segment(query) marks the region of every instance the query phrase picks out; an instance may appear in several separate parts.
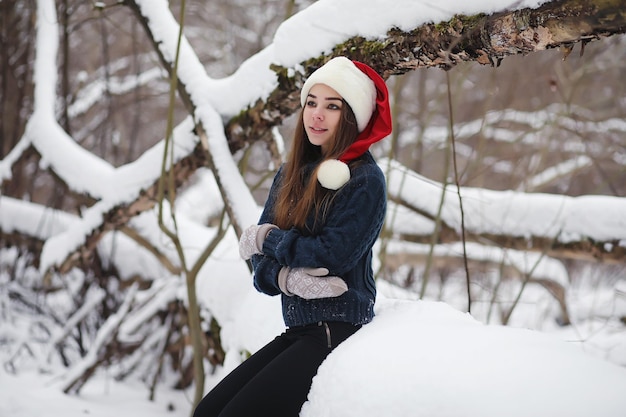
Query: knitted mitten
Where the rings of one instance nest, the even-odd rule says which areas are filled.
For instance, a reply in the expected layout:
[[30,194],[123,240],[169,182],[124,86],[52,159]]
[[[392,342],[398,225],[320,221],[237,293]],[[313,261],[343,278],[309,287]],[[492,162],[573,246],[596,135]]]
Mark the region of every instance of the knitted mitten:
[[272,229],[277,229],[278,227],[272,224],[267,223],[260,225],[254,225],[247,228],[241,235],[239,243],[239,252],[242,259],[246,260],[250,259],[253,255],[262,253],[263,242],[268,234]]
[[343,279],[335,276],[327,276],[329,271],[325,268],[293,268],[283,267],[279,273],[278,282],[280,288],[282,292],[289,296],[297,295],[305,299],[315,299],[332,297],[336,297],[341,295],[348,290],[347,285]]

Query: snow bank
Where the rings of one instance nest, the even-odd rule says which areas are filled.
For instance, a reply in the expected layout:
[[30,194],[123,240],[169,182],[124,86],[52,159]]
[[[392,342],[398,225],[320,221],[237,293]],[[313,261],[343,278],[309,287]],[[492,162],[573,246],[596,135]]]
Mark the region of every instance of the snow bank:
[[376,319],[336,349],[321,366],[301,413],[302,417],[354,417],[405,416],[451,417],[580,416],[622,417],[626,411],[626,373],[624,369],[588,355],[574,346],[548,335],[530,330],[485,325],[443,303],[418,301],[379,299]]

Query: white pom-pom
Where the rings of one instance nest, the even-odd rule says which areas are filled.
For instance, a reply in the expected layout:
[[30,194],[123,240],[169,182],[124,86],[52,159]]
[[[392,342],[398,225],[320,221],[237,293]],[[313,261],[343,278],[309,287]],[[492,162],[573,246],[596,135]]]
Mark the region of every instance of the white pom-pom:
[[349,181],[350,177],[350,171],[348,165],[336,159],[330,159],[321,163],[320,167],[318,168],[317,175],[318,181],[324,188],[332,190],[337,190]]

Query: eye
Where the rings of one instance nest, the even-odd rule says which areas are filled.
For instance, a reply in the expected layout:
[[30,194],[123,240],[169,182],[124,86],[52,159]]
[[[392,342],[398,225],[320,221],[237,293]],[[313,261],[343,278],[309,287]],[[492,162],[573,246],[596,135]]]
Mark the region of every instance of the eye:
[[316,102],[312,100],[308,100],[306,103],[306,106],[309,107],[314,107],[316,106]]
[[328,105],[328,109],[333,110],[341,110],[341,107],[336,104],[332,103]]

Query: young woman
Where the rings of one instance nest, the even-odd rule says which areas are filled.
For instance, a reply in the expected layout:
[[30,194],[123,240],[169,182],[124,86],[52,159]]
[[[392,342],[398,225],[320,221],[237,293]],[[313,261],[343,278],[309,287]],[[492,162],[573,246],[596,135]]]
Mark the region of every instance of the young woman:
[[342,57],[332,59],[313,73],[304,84],[301,93],[302,109],[288,160],[277,172],[258,225],[250,226],[240,238],[240,253],[243,259],[251,259],[254,269],[254,286],[267,295],[281,295],[283,317],[287,329],[228,375],[202,400],[195,411],[194,417],[298,416],[320,364],[335,347],[372,319],[376,292],[372,266],[372,248],[382,228],[386,207],[386,192],[384,176],[368,150],[370,145],[391,134],[391,119],[386,84],[370,66]]

